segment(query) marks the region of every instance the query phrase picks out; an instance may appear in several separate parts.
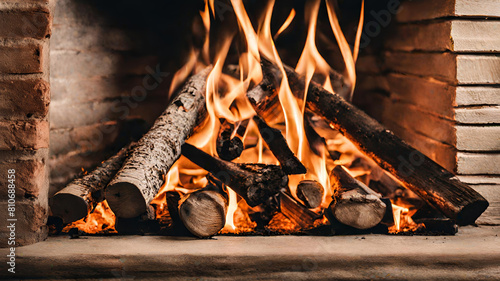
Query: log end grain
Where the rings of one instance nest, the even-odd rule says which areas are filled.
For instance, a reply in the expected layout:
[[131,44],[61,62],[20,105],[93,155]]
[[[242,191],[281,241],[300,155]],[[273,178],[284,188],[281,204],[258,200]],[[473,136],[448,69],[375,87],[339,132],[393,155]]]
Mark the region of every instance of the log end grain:
[[87,201],[79,195],[68,192],[57,192],[51,200],[51,207],[52,215],[58,217],[62,219],[64,223],[70,223],[81,219],[87,216],[89,207]]
[[297,197],[304,202],[305,205],[309,208],[315,208],[320,206],[324,193],[324,189],[322,185],[318,182],[313,180],[302,180],[297,187]]
[[201,238],[208,238],[218,233],[225,226],[225,218],[227,210],[226,205],[227,204],[225,198],[220,194],[214,191],[201,191],[192,193],[181,205],[179,209],[179,214],[182,221],[188,230],[194,235]]
[[380,223],[386,212],[386,205],[377,197],[373,195],[362,195],[353,190],[354,191],[349,191],[342,194],[342,198],[334,205],[332,212],[336,219],[340,222],[358,229],[368,229],[373,227]]
[[125,182],[121,182],[108,186],[105,197],[110,207],[113,211],[117,217],[126,218],[133,218],[138,216],[146,212],[148,204],[145,200],[143,195],[136,185],[131,183]]
[[477,200],[472,202],[465,206],[458,212],[456,220],[458,224],[462,226],[465,225],[470,225],[475,223],[476,219],[480,217],[483,212],[488,208],[489,204],[487,200]]

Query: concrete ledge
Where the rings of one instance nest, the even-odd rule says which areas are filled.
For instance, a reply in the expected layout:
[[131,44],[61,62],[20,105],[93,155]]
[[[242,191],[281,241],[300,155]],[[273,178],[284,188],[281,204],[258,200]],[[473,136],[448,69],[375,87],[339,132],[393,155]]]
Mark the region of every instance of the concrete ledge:
[[[92,279],[119,279],[202,280],[356,280],[364,279],[413,280],[498,280],[500,276],[500,226],[462,227],[456,236],[425,237],[421,236],[388,236],[378,235],[323,237],[298,236],[265,237],[235,237],[219,236],[215,239],[203,240],[183,238],[142,236],[87,237],[71,240],[66,237],[49,238],[47,241],[17,249],[16,272],[11,278],[22,279],[28,278],[39,279],[79,278]],[[8,249],[1,249],[0,254],[5,258]],[[6,269],[1,271],[0,276],[9,277]]]

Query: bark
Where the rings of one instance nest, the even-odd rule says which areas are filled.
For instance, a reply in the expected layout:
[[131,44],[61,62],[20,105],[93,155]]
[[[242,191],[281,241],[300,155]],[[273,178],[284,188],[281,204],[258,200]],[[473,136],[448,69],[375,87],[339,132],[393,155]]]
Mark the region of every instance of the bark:
[[381,222],[386,212],[387,206],[380,199],[381,196],[370,189],[364,184],[350,176],[343,166],[337,166],[332,170],[331,177],[332,187],[337,191],[333,201],[328,208],[336,219],[343,224],[359,229],[368,229],[373,227]]
[[[455,220],[461,225],[472,224],[485,211],[489,204],[486,199],[473,189],[460,181],[452,174],[435,162],[407,144],[375,120],[362,111],[351,104],[338,95],[330,93],[313,81],[309,85],[307,97],[307,108],[322,117],[349,139],[363,152],[372,158],[379,165],[390,172],[401,181],[411,190],[432,206],[448,217]],[[304,80],[292,69],[287,66],[286,71],[293,92],[304,92],[305,87]],[[272,67],[268,64],[264,67]],[[271,70],[265,73],[273,73]]]
[[274,165],[254,164],[239,164],[226,161],[213,157],[191,145],[186,143],[182,148],[182,154],[191,161],[209,172],[215,177],[231,188],[244,199],[252,207],[265,203],[287,187],[288,182],[288,178],[279,166]]
[[83,176],[72,181],[64,188],[55,194],[51,201],[51,210],[53,215],[62,218],[64,223],[70,223],[78,220],[86,216],[92,208],[93,203],[104,201],[103,190],[115,175],[135,146],[135,142],[121,149],[116,155],[115,155],[100,164],[97,168]]
[[163,182],[163,177],[174,163],[180,156],[182,145],[201,121],[205,111],[205,100],[204,96],[206,79],[211,67],[207,67],[206,69],[191,77],[180,91],[177,96],[160,117],[155,122],[152,128],[139,141],[137,147],[125,162],[106,190],[106,197],[110,207],[117,217],[130,218],[135,217],[145,212],[147,207],[156,195]]

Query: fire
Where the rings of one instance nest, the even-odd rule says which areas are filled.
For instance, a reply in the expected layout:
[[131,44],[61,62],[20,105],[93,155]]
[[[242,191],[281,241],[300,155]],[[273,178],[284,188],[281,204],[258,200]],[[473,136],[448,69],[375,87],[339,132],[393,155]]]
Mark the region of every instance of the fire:
[[104,201],[97,204],[93,210],[84,218],[80,220],[74,222],[66,226],[62,231],[67,233],[70,229],[77,228],[86,233],[116,233],[115,226],[115,222],[116,218],[114,214],[109,207],[106,201]]
[[393,204],[392,205],[394,221],[394,226],[389,227],[389,232],[392,233],[407,232],[416,230],[420,225],[414,222],[411,217],[415,212],[416,211],[410,211],[410,209]]
[[[206,0],[204,7],[200,14],[205,35],[203,45],[200,50],[192,48],[185,64],[173,77],[169,93],[171,95],[192,73],[210,64],[214,65],[207,78],[205,95],[207,114],[205,121],[186,142],[213,156],[218,156],[216,142],[222,119],[238,127],[246,119],[244,134],[241,138],[245,149],[239,157],[232,161],[236,163],[249,163],[280,164],[267,147],[264,140],[252,118],[256,113],[246,95],[249,90],[262,81],[264,75],[261,66],[262,56],[274,63],[281,73],[282,78],[278,90],[280,110],[273,115],[266,118],[266,122],[281,129],[291,150],[308,170],[306,174],[289,176],[289,190],[295,200],[300,201],[296,195],[297,185],[303,180],[314,180],[320,183],[324,189],[321,206],[313,210],[319,213],[331,203],[334,191],[331,185],[329,175],[334,166],[342,164],[349,168],[356,159],[366,158],[356,147],[340,134],[328,139],[325,147],[313,151],[307,137],[305,128],[307,87],[318,75],[324,78],[320,83],[328,90],[335,94],[330,76],[333,70],[316,46],[316,37],[321,0],[308,1],[306,5],[307,31],[305,43],[295,68],[296,72],[305,77],[306,91],[299,97],[292,90],[285,71],[285,65],[275,44],[275,40],[288,29],[298,16],[293,8],[273,36],[271,29],[275,0],[268,0],[259,22],[253,24],[242,0],[230,0],[239,30],[220,31],[216,34],[211,34],[212,26],[216,13],[214,0]],[[154,206],[158,220],[170,215],[166,204],[167,192],[174,191],[186,195],[207,185],[207,172],[190,162],[187,158],[181,157],[164,177],[164,183],[155,199],[150,204]],[[326,0],[326,8],[331,29],[340,50],[345,67],[345,74],[349,88],[349,99],[353,93],[356,80],[355,63],[358,56],[364,13],[364,1],[361,6],[359,23],[352,51],[341,29],[332,1]],[[231,187],[227,187],[228,204],[226,218],[226,224],[221,233],[238,233],[254,231],[258,224],[251,217],[259,211],[259,207],[251,208]],[[104,200],[87,217],[66,227],[66,229],[76,227],[88,233],[96,233],[114,230],[114,216]],[[414,226],[409,209],[393,204],[395,226],[391,227],[391,232],[399,232]],[[288,219],[283,214],[277,213],[268,224],[268,229],[285,232],[299,231],[300,227]],[[224,71],[229,64],[237,62],[229,59],[233,45],[238,46],[238,74],[233,76]],[[370,174],[371,168],[362,167],[348,172],[355,177]],[[341,153],[340,158],[331,160],[329,152],[334,150]],[[328,221],[324,217],[317,224],[324,224]]]

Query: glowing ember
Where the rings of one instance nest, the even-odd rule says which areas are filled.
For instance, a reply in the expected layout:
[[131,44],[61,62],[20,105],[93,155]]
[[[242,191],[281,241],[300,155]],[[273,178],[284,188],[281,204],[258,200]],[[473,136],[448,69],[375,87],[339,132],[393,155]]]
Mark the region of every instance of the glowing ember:
[[117,233],[115,229],[115,221],[116,217],[109,207],[106,201],[97,204],[93,211],[92,211],[84,218],[80,220],[74,222],[66,226],[63,230],[63,232],[67,232],[73,228],[77,228],[81,231],[83,231],[86,233],[98,234],[109,233]]
[[413,221],[411,217],[415,212],[416,211],[411,211],[407,208],[392,204],[394,220],[394,226],[393,226],[389,228],[389,232],[392,233],[407,232],[414,231],[420,226],[422,226],[422,224],[418,224]]

